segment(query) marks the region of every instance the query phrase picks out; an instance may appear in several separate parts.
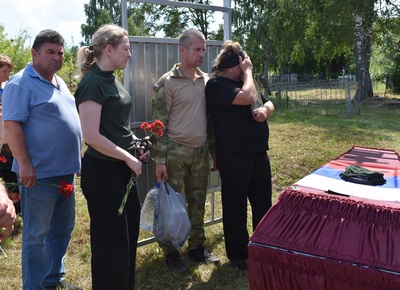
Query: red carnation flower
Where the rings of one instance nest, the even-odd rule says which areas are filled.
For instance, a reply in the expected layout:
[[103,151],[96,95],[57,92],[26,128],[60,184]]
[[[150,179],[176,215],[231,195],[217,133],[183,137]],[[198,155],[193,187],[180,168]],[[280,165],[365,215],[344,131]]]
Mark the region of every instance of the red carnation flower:
[[65,198],[66,197],[70,196],[74,190],[74,186],[73,185],[68,183],[64,181],[59,181],[59,194],[63,194]]

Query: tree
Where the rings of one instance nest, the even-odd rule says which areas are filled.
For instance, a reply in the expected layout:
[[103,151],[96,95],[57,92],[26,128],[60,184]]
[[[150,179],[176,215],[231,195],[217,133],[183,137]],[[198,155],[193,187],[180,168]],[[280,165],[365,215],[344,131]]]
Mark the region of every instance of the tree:
[[75,91],[77,83],[76,74],[77,76],[76,59],[76,55],[78,48],[77,46],[70,46],[66,45],[64,48],[64,62],[63,66],[57,73],[66,83],[68,86],[71,92]]
[[151,30],[154,36],[157,32],[163,31],[166,37],[175,38],[179,36],[185,29],[189,20],[189,15],[182,11],[182,8],[172,7],[174,6],[156,5],[158,6],[149,7],[148,14],[151,22],[155,23],[154,24]]
[[26,46],[26,44],[30,38],[26,30],[20,31],[18,37],[12,39],[8,39],[6,34],[4,32],[4,27],[0,23],[0,52],[8,56],[12,59],[14,66],[14,72],[17,72],[25,67],[28,62],[31,61],[31,48]]
[[[29,41],[30,37],[26,30],[21,30],[16,38],[11,39],[7,38],[7,36],[4,32],[4,28],[0,23],[0,49],[1,53],[5,54],[11,58],[14,65],[13,74],[25,68],[27,64],[32,60],[31,51],[31,47],[27,47],[26,45]],[[72,46],[70,47],[66,45],[64,48],[64,64],[60,71],[59,70],[57,74],[69,85],[70,89],[73,89],[76,82],[74,77],[76,73],[76,56],[77,46]]]
[[[154,35],[162,30],[166,37],[176,38],[185,30],[189,28],[196,28],[203,33],[206,39],[223,39],[223,33],[220,26],[217,32],[210,31],[211,24],[214,23],[213,16],[214,11],[173,6],[159,5],[147,5],[146,8],[147,15],[152,23],[151,34]],[[189,0],[184,2],[208,5],[212,4],[212,0]]]
[[[190,9],[189,10],[190,20],[192,21],[193,25],[199,29],[204,35],[206,39],[209,39],[209,27],[211,23],[212,21],[213,23],[212,16],[213,12],[208,10]],[[212,1],[208,0],[202,0],[194,1],[194,0],[191,2],[195,2],[199,4],[210,5]]]
[[[395,4],[388,0],[234,0],[232,13],[233,33],[232,39],[241,42],[247,52],[251,56],[255,71],[264,75],[264,86],[268,88],[268,71],[283,73],[314,74],[323,74],[328,77],[335,78],[344,71],[355,73],[360,85],[358,95],[362,100],[373,95],[370,71],[374,26],[380,17],[392,17]],[[210,26],[213,22],[212,11],[161,5],[141,4],[128,2],[128,29],[131,35],[154,35],[161,31],[168,37],[178,37],[182,31],[188,28],[195,27],[203,32],[207,39],[222,39],[222,27],[216,32],[210,32]],[[111,22],[121,24],[121,8],[118,0],[92,0],[84,6],[88,24],[82,26],[82,33],[88,45],[95,30],[102,24]],[[187,0],[187,2],[211,5],[212,0]]]
[[356,73],[356,79],[359,85],[357,95],[361,101],[373,96],[373,92],[371,79],[369,70],[371,59],[372,37],[373,24],[375,13],[374,8],[375,0],[367,0],[360,3],[355,3],[354,9],[355,31],[355,49]]
[[373,91],[370,70],[372,51],[372,41],[375,27],[379,25],[375,25],[384,19],[389,19],[396,15],[398,17],[399,8],[395,1],[387,0],[370,0],[360,1],[355,0],[350,1],[354,10],[355,30],[355,47],[356,75],[359,85],[357,95],[360,101],[362,101],[373,96]]
[[[336,8],[321,1],[298,0],[298,1],[289,0],[245,1],[236,1],[235,14],[233,20],[235,27],[234,37],[239,40],[241,35],[246,35],[246,49],[252,52],[252,59],[257,59],[262,49],[268,46],[269,50],[270,66],[273,71],[291,71],[295,67],[311,72],[318,72],[321,68],[329,66],[334,59],[349,54],[352,50],[348,40],[354,38],[352,33],[343,28],[349,24],[348,20],[339,15]],[[260,7],[252,7],[256,4]]]
[[240,42],[249,56],[251,57],[255,73],[263,74],[262,83],[265,89],[269,92],[268,78],[270,63],[270,57],[271,48],[269,44],[271,40],[271,35],[269,30],[272,19],[268,15],[272,14],[274,10],[276,2],[275,0],[262,1],[256,0],[257,1],[235,0],[233,5],[232,18],[232,22],[234,27],[233,31],[232,40]]
[[[372,96],[373,92],[369,69],[371,60],[373,29],[379,13],[388,17],[392,17],[395,6],[394,1],[384,0],[273,0],[262,1],[234,0],[233,24],[234,28],[234,39],[242,42],[251,56],[257,70],[262,71],[260,64],[264,65],[264,75],[267,64],[271,70],[288,73],[294,70],[298,73],[305,72],[311,73],[324,72],[335,77],[344,69],[348,72],[354,67],[359,87],[358,95],[361,100]],[[264,63],[259,60],[261,55],[264,59]]]
[[[81,24],[81,32],[84,39],[84,44],[88,45],[92,42],[92,37],[95,32],[102,24],[113,23],[118,25],[122,25],[122,12],[121,1],[117,0],[90,0],[88,4],[84,4],[84,11],[86,15],[86,24]],[[145,14],[147,6],[138,4],[136,3],[128,2],[128,30],[130,35],[149,35],[150,29],[145,20]]]
[[400,93],[400,14],[396,5],[393,5],[388,7],[391,11],[381,9],[377,19],[373,36],[373,52],[371,62],[373,77],[374,81],[378,81],[386,83],[386,89],[392,90],[396,93]]
[[84,11],[86,15],[86,24],[82,24],[81,27],[82,36],[86,45],[88,45],[91,43],[91,39],[96,30],[103,24],[112,23],[121,24],[121,6],[120,1],[116,0],[90,0],[88,4],[84,4]]
[[146,36],[150,35],[150,25],[151,24],[147,23],[145,14],[146,8],[145,6],[136,6],[138,7],[133,7],[129,10],[130,12],[128,19],[128,30],[130,35],[141,36]]

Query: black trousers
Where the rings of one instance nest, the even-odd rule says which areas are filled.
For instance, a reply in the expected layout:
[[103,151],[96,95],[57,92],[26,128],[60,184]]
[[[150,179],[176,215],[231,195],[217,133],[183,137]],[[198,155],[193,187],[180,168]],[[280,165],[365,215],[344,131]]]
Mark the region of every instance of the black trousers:
[[227,257],[232,261],[247,260],[248,256],[248,251],[247,249],[249,237],[247,226],[247,200],[250,202],[252,215],[252,223],[253,231],[261,220],[272,204],[272,195],[271,170],[268,153],[244,154],[217,154],[217,165],[220,173],[221,181],[223,216],[223,224]]
[[140,205],[137,188],[133,186],[126,203],[125,210],[122,215],[118,216],[118,209],[125,194],[127,185],[130,179],[131,169],[123,162],[107,161],[85,155],[82,161],[81,184],[82,190],[87,202],[90,218],[90,228],[92,259],[92,290],[108,290],[112,289],[125,290],[131,290],[135,288],[135,267],[137,244],[139,233]]

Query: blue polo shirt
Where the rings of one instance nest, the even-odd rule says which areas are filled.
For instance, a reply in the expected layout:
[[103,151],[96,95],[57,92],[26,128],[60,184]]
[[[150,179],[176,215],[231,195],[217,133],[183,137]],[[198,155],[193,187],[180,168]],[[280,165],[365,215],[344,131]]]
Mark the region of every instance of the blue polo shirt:
[[[27,148],[38,179],[54,176],[58,176],[80,172],[80,157],[82,137],[80,122],[74,99],[64,81],[60,77],[55,76],[60,88],[57,88],[50,82],[41,76],[32,68],[30,63],[26,67],[11,78],[6,85],[3,92],[3,120],[7,120],[20,122],[25,136]],[[14,159],[12,171],[19,173],[18,161]]]

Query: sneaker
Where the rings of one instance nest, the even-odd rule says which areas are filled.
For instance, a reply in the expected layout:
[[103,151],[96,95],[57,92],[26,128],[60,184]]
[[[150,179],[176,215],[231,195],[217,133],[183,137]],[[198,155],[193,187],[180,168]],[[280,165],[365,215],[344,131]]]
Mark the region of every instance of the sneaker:
[[214,263],[212,264],[219,265],[220,263],[220,259],[212,256],[208,251],[203,245],[200,245],[197,249],[193,249],[188,251],[188,257],[194,261],[199,262]]
[[177,270],[182,273],[186,273],[187,272],[187,268],[186,267],[183,263],[180,257],[179,251],[173,251],[167,254],[166,255],[166,260],[165,260],[167,267],[173,270]]
[[239,260],[235,261],[231,261],[231,265],[234,269],[235,268],[240,271],[247,271],[248,269],[248,264],[246,260]]
[[46,285],[45,290],[57,290],[64,289],[75,290],[79,290],[83,289],[79,286],[69,283],[65,280],[62,280],[61,282],[56,285],[51,286],[47,286]]

